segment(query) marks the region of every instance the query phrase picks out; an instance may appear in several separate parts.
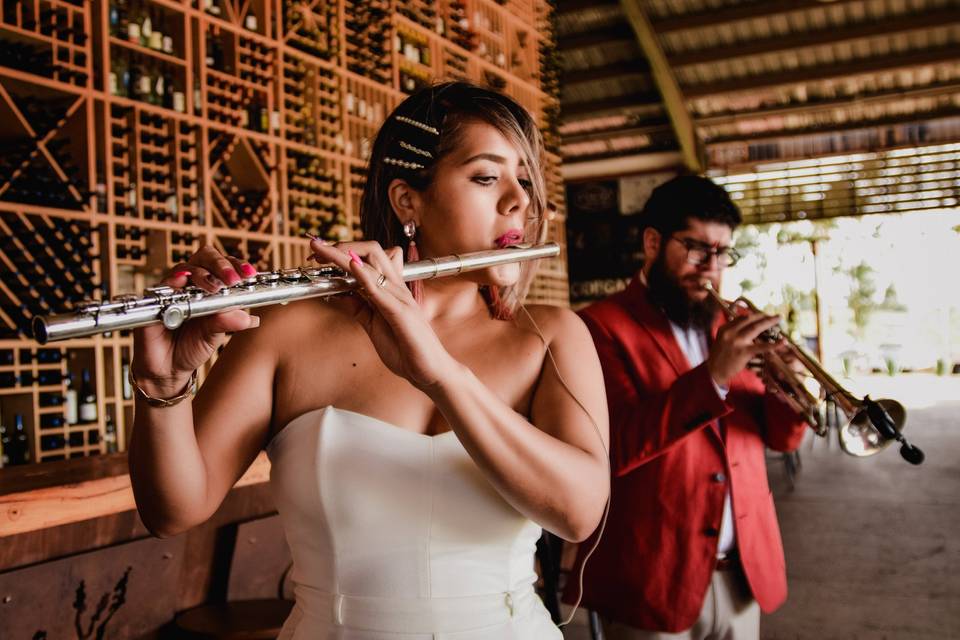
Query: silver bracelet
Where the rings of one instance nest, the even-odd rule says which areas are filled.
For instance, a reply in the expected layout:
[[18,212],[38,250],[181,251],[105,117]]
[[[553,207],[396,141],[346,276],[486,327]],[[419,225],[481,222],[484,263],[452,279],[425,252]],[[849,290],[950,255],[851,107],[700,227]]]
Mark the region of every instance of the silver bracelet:
[[168,399],[153,397],[146,393],[139,385],[134,375],[131,367],[128,371],[128,379],[136,393],[152,407],[159,408],[165,408],[173,406],[181,402],[195,392],[198,376],[198,372],[194,370],[184,390],[178,395]]

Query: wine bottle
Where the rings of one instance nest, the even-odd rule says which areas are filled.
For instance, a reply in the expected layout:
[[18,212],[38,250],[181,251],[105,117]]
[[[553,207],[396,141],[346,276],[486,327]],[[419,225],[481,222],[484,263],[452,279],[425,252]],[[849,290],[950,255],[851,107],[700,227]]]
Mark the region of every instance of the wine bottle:
[[90,374],[88,369],[84,368],[82,372],[82,379],[79,397],[80,401],[79,408],[79,418],[82,423],[96,422],[98,417],[96,392],[90,378]]
[[158,72],[151,94],[152,104],[160,106],[167,106],[167,96],[165,80],[164,76]]
[[59,371],[41,370],[35,378],[31,372],[25,372],[21,374],[21,385],[28,386],[35,384],[43,386],[47,386],[60,384],[63,380],[63,374]]
[[151,18],[151,11],[145,7],[141,7],[140,22],[140,44],[145,47],[149,47],[151,39],[153,35],[153,22]]
[[42,451],[49,451],[62,449],[66,446],[66,441],[63,435],[59,434],[49,434],[47,435],[42,435],[40,439],[40,446]]
[[151,5],[151,31],[147,38],[148,40],[148,45],[151,49],[159,51],[163,50],[163,41],[164,35],[162,31],[163,29],[162,17],[155,5]]
[[142,38],[141,31],[141,25],[142,19],[139,13],[139,3],[132,3],[130,10],[130,15],[127,21],[127,31],[126,36],[128,41],[139,44]]
[[45,407],[62,406],[65,402],[65,398],[62,394],[54,392],[40,392],[38,399],[39,407]]
[[73,373],[67,375],[65,398],[65,414],[68,425],[74,425],[79,423],[78,398],[76,389],[73,383]]
[[37,350],[36,358],[38,363],[45,364],[60,362],[63,357],[63,353],[61,349],[53,348],[42,348]]
[[115,453],[119,450],[118,443],[118,437],[115,423],[111,414],[107,413],[105,420],[105,424],[103,438],[104,446],[106,453]]
[[109,22],[110,34],[115,37],[122,37],[122,29],[126,26],[121,23],[125,17],[126,0],[115,0],[109,4]]
[[12,454],[10,455],[12,464],[26,464],[30,462],[31,458],[31,449],[29,443],[27,434],[24,426],[22,414],[15,414],[15,420],[14,431],[12,437]]
[[42,414],[40,417],[40,429],[51,429],[64,427],[66,423],[63,415],[55,414]]
[[123,399],[128,400],[132,399],[133,395],[133,390],[129,379],[130,365],[126,359],[123,359],[121,364],[122,394]]

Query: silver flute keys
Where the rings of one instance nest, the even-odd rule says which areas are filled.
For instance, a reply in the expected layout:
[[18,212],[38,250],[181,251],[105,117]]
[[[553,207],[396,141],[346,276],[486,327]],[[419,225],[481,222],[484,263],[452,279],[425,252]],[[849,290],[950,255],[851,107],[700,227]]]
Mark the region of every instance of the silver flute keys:
[[[32,320],[34,337],[40,344],[162,323],[170,330],[176,329],[189,319],[240,308],[251,308],[349,292],[358,288],[356,278],[331,265],[262,272],[244,279],[235,285],[210,293],[193,286],[177,289],[166,286],[149,287],[141,297],[130,294],[117,296],[108,301],[83,301],[74,313],[38,316]],[[511,247],[428,259],[406,264],[403,268],[403,280],[407,282],[446,276],[511,263],[554,257],[561,252],[556,242],[538,245],[518,245]]]

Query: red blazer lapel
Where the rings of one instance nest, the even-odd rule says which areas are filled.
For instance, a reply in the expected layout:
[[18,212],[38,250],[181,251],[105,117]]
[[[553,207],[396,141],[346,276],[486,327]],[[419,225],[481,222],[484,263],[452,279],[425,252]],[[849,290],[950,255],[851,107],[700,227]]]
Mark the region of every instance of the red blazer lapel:
[[684,374],[692,368],[675,337],[665,314],[649,302],[647,294],[647,287],[636,277],[629,286],[625,298],[628,302],[628,309],[634,316],[640,325],[653,339],[655,343],[675,370],[678,376]]
[[[677,376],[684,374],[692,368],[687,358],[678,342],[668,319],[662,310],[650,303],[646,286],[637,277],[629,285],[626,298],[629,302],[628,307],[642,328],[647,331],[676,372]],[[718,444],[723,448],[725,444],[719,421],[713,421],[710,425],[710,429],[716,437]],[[719,313],[712,329],[711,342],[717,330],[724,322],[723,316]]]

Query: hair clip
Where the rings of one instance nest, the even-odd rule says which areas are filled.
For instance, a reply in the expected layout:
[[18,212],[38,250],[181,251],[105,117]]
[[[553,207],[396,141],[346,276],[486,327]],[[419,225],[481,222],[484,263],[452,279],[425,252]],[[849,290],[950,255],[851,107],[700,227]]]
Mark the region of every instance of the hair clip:
[[402,148],[423,156],[432,159],[434,155],[428,151],[419,148],[400,139],[399,144]]
[[424,168],[424,165],[419,163],[409,162],[389,157],[385,157],[383,160],[384,163],[395,165],[403,168],[419,170]]
[[433,127],[423,123],[404,116],[397,115],[395,118],[397,121],[405,123],[414,126],[434,135],[439,135],[439,131]]

